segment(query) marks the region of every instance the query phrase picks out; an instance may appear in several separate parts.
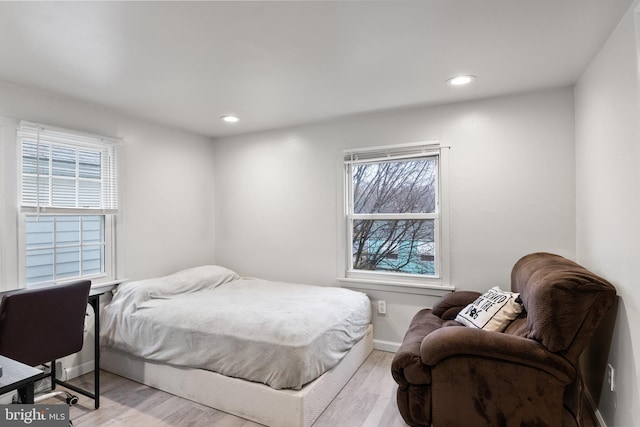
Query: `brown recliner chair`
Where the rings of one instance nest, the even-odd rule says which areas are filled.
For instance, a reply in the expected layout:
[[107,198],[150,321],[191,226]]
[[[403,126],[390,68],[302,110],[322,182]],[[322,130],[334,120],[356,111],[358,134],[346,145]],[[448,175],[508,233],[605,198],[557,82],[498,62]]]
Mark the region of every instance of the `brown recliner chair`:
[[457,314],[480,295],[476,292],[462,291],[448,294],[431,309],[422,310],[416,314],[392,363],[392,375],[398,384],[397,401],[401,415],[410,426],[575,426],[581,424],[582,387],[578,359],[601,320],[614,304],[617,293],[613,285],[577,264],[560,256],[547,253],[535,253],[523,257],[514,265],[511,276],[511,292],[519,292],[525,310],[502,332],[495,332],[463,326],[454,320]]

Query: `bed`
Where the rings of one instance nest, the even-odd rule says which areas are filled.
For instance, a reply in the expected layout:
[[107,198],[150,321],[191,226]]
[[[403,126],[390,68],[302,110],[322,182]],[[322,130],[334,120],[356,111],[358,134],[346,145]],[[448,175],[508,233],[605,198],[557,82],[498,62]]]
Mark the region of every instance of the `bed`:
[[299,427],[311,425],[372,350],[371,305],[365,294],[341,288],[316,286],[242,278],[232,271],[220,266],[200,266],[163,277],[122,284],[103,310],[101,330],[102,368],[160,389],[266,425]]

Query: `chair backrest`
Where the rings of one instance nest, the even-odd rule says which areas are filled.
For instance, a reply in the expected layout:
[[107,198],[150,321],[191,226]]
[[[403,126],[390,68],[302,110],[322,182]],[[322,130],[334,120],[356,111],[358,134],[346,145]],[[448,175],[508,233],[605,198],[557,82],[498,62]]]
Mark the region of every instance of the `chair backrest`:
[[512,291],[520,293],[524,306],[527,325],[527,337],[538,341],[551,351],[562,354],[575,363],[602,319],[615,302],[616,288],[607,281],[574,262],[555,254],[545,253],[535,253],[524,256],[513,267],[511,278]]
[[91,283],[88,279],[49,287],[14,291],[4,295],[0,304],[0,354],[32,366],[37,366],[80,351],[83,345],[86,311]]

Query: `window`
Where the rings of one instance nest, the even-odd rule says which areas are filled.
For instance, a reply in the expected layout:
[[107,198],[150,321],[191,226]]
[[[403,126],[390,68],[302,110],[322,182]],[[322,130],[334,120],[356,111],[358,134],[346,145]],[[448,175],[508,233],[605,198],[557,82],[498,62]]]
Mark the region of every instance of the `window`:
[[20,180],[21,245],[24,249],[22,275],[27,286],[39,283],[80,278],[106,279],[113,278],[115,269],[113,265],[113,225],[118,206],[116,155],[117,141],[43,126],[31,123],[22,122],[18,129],[18,139],[20,146]]
[[427,281],[442,283],[443,276],[448,278],[445,252],[447,245],[442,242],[448,234],[443,226],[443,156],[439,145],[431,143],[418,143],[346,152],[344,156],[346,192],[346,243],[347,247],[346,278],[393,279],[400,281]]

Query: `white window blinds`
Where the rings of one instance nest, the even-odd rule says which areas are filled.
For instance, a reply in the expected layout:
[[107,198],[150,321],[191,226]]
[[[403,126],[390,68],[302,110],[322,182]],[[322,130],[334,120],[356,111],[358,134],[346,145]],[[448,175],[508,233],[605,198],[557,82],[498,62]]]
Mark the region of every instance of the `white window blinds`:
[[116,214],[118,209],[117,156],[116,150],[119,141],[115,139],[76,133],[28,122],[21,122],[17,133],[21,148],[21,186],[20,207],[22,212],[40,213],[101,214]]
[[427,141],[414,143],[398,145],[393,145],[344,151],[344,161],[346,165],[351,164],[377,162],[388,160],[392,160],[416,158],[432,155],[438,155],[441,147],[437,141]]

